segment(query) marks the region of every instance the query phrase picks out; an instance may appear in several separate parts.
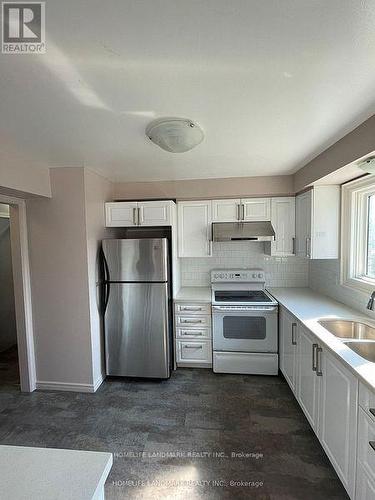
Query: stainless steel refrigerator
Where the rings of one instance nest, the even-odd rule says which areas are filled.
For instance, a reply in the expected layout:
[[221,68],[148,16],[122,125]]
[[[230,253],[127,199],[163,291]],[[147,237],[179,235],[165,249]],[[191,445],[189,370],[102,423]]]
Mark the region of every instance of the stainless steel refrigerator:
[[146,238],[144,239],[107,239],[102,241],[104,276],[104,321],[106,364],[106,375],[116,376],[166,378],[170,377],[171,355],[171,319],[170,300],[168,242],[167,238]]

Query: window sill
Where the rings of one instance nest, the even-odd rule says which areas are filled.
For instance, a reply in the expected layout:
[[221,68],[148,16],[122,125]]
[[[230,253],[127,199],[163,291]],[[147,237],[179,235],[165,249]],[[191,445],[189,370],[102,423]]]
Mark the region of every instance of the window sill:
[[364,295],[367,295],[372,293],[375,289],[375,279],[374,281],[370,280],[366,280],[358,278],[349,278],[351,279],[343,280],[339,283],[345,287],[355,291]]

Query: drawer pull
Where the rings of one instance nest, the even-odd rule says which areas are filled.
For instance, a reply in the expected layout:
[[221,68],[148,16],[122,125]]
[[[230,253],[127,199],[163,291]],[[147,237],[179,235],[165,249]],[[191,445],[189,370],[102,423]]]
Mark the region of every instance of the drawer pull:
[[181,323],[185,323],[190,324],[194,323],[199,324],[197,323],[202,323],[202,320],[198,319],[199,320],[182,320]]
[[369,441],[369,444],[374,451],[375,451],[375,441]]
[[187,332],[183,332],[183,335],[188,336],[202,336],[202,335],[201,331],[200,333]]
[[185,345],[184,348],[193,349],[203,349],[203,346],[202,345],[198,346]]
[[182,310],[185,311],[200,311],[204,308],[198,306],[196,307],[183,306],[179,308]]
[[369,408],[369,412],[375,417],[375,408]]

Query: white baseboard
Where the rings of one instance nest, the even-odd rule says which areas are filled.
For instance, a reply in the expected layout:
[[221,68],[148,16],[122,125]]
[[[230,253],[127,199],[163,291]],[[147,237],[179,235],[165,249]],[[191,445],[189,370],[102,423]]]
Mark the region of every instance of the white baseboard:
[[74,392],[90,393],[94,393],[100,384],[96,388],[96,384],[68,383],[57,382],[51,381],[36,381],[36,389],[43,390],[69,391]]

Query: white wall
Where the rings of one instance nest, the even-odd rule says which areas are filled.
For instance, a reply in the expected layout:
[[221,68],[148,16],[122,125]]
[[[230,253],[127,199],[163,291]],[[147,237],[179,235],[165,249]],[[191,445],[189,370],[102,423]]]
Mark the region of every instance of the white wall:
[[312,289],[358,310],[365,314],[375,318],[375,312],[368,311],[366,307],[369,298],[369,294],[359,292],[347,287],[342,286],[340,283],[340,262],[337,258],[332,260],[314,260],[310,262],[309,285]]
[[308,271],[309,265],[308,260],[296,257],[271,257],[264,254],[264,243],[258,242],[218,242],[213,244],[213,256],[209,258],[181,258],[181,277],[182,281],[181,286],[208,286],[210,283],[210,272],[212,269],[237,268],[261,268],[265,270],[266,274],[266,285],[269,287],[301,287],[308,286]]
[[1,151],[0,154],[0,193],[8,195],[12,195],[24,198],[31,196],[42,196],[51,197],[51,190],[49,170],[46,166],[35,165],[24,159],[17,157],[16,153],[11,154]]
[[89,294],[91,345],[92,366],[94,386],[101,382],[105,372],[104,363],[103,334],[99,308],[99,294],[98,259],[101,240],[105,237],[114,236],[110,230],[105,228],[105,220],[104,201],[112,201],[113,193],[113,186],[111,182],[99,175],[85,168],[84,175],[85,201],[86,231],[87,239],[87,263]]
[[36,362],[37,381],[42,382],[82,384],[93,384],[91,349],[89,294],[87,263],[87,247],[85,223],[84,171],[80,168],[59,168],[51,170],[51,184],[53,197],[49,199],[32,199],[27,201],[27,212],[29,231],[29,240]]
[[17,335],[15,315],[15,303],[13,285],[12,265],[11,256],[10,229],[9,218],[0,218],[0,282],[1,286],[0,303],[0,352],[5,350],[17,343]]

